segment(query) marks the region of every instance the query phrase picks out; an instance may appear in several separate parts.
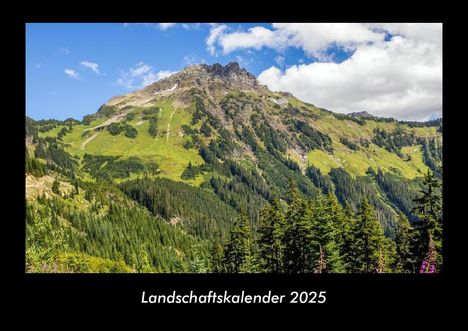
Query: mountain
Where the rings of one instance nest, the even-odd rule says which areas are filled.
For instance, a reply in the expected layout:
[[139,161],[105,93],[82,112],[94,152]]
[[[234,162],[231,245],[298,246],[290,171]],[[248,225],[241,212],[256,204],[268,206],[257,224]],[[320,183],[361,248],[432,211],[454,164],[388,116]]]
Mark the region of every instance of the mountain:
[[[440,178],[442,165],[442,124],[440,120],[428,122],[405,122],[373,116],[365,112],[346,115],[332,112],[301,101],[289,93],[272,91],[259,83],[255,77],[236,63],[230,63],[226,66],[201,64],[192,66],[132,93],[112,98],[95,113],[85,116],[82,121],[26,120],[28,161],[35,172],[27,175],[27,198],[33,206],[43,194],[54,200],[75,191],[71,204],[88,219],[93,212],[107,215],[114,205],[110,196],[119,197],[123,204],[150,218],[155,218],[162,229],[178,240],[169,245],[157,244],[167,250],[164,264],[159,270],[180,270],[179,257],[194,254],[187,242],[198,243],[200,256],[207,256],[209,242],[223,241],[239,212],[247,211],[252,224],[256,224],[262,207],[277,197],[287,202],[291,181],[297,184],[302,195],[313,198],[322,193],[335,195],[340,203],[357,211],[364,196],[375,210],[386,235],[391,238],[395,236],[396,216],[401,212],[413,222],[418,221],[412,210],[424,175],[429,169]],[[69,220],[76,216],[62,210],[62,217],[69,231],[82,232],[84,237],[91,226],[85,229]],[[93,258],[92,242],[76,240],[76,251],[85,252],[88,260]],[[140,262],[140,257],[128,252],[121,267],[132,269],[129,256]],[[115,259],[110,252],[104,254],[96,247],[93,251],[103,259]],[[138,251],[148,252],[139,236]],[[53,192],[53,181],[58,181],[62,191]],[[109,228],[114,220],[106,215]],[[125,210],[115,211],[120,217]],[[156,262],[157,256],[153,251],[152,258]],[[112,263],[106,260],[96,264]]]

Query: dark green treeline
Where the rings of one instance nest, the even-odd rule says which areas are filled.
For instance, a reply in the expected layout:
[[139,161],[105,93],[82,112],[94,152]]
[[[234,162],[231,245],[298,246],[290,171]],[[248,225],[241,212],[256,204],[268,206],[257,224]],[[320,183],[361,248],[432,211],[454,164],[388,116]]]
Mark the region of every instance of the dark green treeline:
[[441,226],[442,220],[440,183],[430,171],[424,177],[419,197],[415,199],[416,207],[414,211],[418,218],[417,222],[411,223],[402,212],[395,217],[397,226],[394,238],[386,237],[382,226],[376,215],[376,211],[364,197],[356,212],[349,206],[342,207],[334,194],[318,194],[317,198],[306,200],[293,181],[290,181],[289,198],[285,203],[274,197],[272,202],[263,208],[255,232],[244,212],[238,219],[230,231],[230,237],[223,245],[215,244],[212,249],[212,271],[234,273],[243,272],[292,273],[398,273],[437,272],[442,264],[442,239]]

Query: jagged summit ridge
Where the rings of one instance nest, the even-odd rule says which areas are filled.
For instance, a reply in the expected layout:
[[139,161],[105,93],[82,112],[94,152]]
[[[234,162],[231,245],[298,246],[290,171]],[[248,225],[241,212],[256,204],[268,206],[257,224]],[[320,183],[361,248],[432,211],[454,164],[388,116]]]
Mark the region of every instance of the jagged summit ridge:
[[242,67],[236,62],[231,62],[224,66],[218,63],[210,65],[206,64],[198,64],[187,67],[181,71],[166,78],[152,84],[143,89],[151,94],[160,91],[168,90],[175,87],[192,87],[196,86],[201,87],[212,87],[216,84],[227,88],[244,89],[264,89],[265,87],[259,84],[255,76]]
[[225,94],[233,91],[244,92],[256,92],[264,95],[272,92],[266,86],[260,84],[255,76],[242,67],[236,62],[231,62],[225,65],[217,63],[213,64],[197,64],[186,67],[180,71],[140,89],[125,95],[113,96],[105,105],[111,107],[115,106],[120,109],[137,106],[141,106],[162,98],[173,96],[177,99],[187,101],[187,96],[186,92],[194,88],[202,90],[212,96]]
[[210,75],[214,77],[219,77],[227,80],[231,82],[235,82],[243,84],[255,86],[259,85],[256,77],[243,68],[241,68],[237,62],[231,62],[224,66],[218,63],[212,65],[202,64],[200,66],[203,71]]

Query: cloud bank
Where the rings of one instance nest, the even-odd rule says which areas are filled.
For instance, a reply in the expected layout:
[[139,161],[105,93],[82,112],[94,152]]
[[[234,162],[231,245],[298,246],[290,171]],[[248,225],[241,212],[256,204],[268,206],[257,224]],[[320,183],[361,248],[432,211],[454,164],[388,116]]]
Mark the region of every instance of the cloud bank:
[[[346,113],[360,111],[365,111],[378,116],[393,117],[406,120],[426,120],[442,116],[442,24],[411,23],[369,24],[348,23],[344,24],[310,23],[275,23],[271,29],[259,26],[251,28],[246,31],[232,31],[227,25],[217,25],[211,28],[210,33],[206,41],[208,51],[214,55],[220,50],[224,55],[239,50],[270,48],[281,52],[288,47],[294,47],[302,49],[311,63],[293,65],[285,70],[281,70],[285,58],[279,57],[278,66],[272,66],[258,75],[259,81],[273,90],[288,91],[303,100],[331,110]],[[333,50],[349,51],[351,56],[339,64],[334,60]]]

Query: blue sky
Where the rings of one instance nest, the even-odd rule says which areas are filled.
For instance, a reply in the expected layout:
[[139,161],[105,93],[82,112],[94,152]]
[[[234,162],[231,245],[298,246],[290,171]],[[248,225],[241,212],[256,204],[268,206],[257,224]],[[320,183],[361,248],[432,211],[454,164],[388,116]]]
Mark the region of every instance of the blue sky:
[[[131,24],[122,23],[110,24],[51,24],[35,23],[26,25],[26,114],[35,119],[53,118],[62,120],[71,117],[80,119],[87,114],[93,113],[112,96],[124,94],[141,87],[146,83],[159,79],[188,65],[202,62],[226,64],[231,61],[237,61],[272,89],[289,91],[301,99],[335,111],[345,112],[365,110],[381,115],[409,119],[427,119],[442,110],[436,92],[414,89],[414,85],[427,86],[427,75],[421,74],[421,83],[408,76],[406,84],[400,84],[390,91],[387,87],[395,81],[404,82],[412,59],[401,56],[398,68],[382,69],[388,59],[401,44],[413,47],[424,47],[428,42],[426,35],[420,33],[421,27],[373,27],[365,25],[345,27],[336,25],[247,24]],[[364,76],[362,72],[366,62],[375,63],[375,58],[382,60],[381,67],[374,68]],[[365,81],[373,74],[372,81],[388,82],[379,89]],[[389,98],[398,98],[400,104],[396,105]],[[437,47],[437,39],[428,46],[433,44]],[[435,62],[430,58],[427,65]],[[419,109],[415,104],[424,104]],[[401,101],[402,97],[407,99],[406,103]],[[426,31],[427,36],[434,31]],[[431,79],[438,81],[438,76]],[[341,104],[335,100],[343,100]]]
[[[213,56],[206,49],[205,40],[210,29],[210,25],[190,25],[189,29],[179,26],[162,30],[156,25],[128,24],[27,24],[26,51],[27,115],[35,119],[43,119],[47,118],[64,119],[70,117],[81,119],[83,115],[95,112],[100,106],[113,96],[127,93],[133,89],[118,85],[117,82],[122,73],[142,62],[153,67],[153,71],[178,71],[190,64],[204,61],[211,64],[217,62],[225,64],[231,61],[238,61],[255,76],[275,63],[276,51],[267,49],[255,54],[243,54],[239,51],[224,55]],[[100,75],[79,64],[83,61],[97,63]],[[303,56],[303,51],[296,49],[291,49],[287,51],[289,60]],[[63,72],[68,68],[79,74],[80,79],[72,79]],[[250,26],[243,24],[244,29]]]

